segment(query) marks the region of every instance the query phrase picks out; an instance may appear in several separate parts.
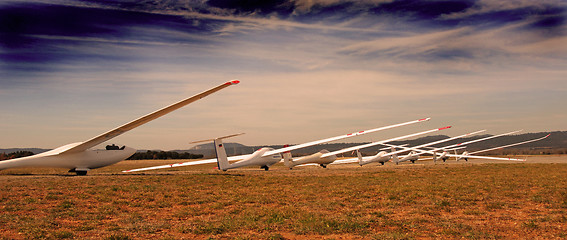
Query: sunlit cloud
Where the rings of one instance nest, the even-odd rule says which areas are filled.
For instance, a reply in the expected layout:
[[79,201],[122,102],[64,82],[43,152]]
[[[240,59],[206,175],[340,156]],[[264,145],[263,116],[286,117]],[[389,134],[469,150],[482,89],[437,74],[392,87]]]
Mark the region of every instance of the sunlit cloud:
[[333,0],[253,1],[243,5],[225,1],[60,1],[3,1],[0,8],[0,108],[10,113],[3,116],[1,126],[7,137],[0,140],[0,147],[54,147],[74,141],[81,141],[187,96],[227,80],[238,78],[243,83],[122,136],[117,141],[139,148],[184,149],[187,141],[204,139],[243,131],[249,133],[238,140],[248,144],[271,144],[294,143],[430,116],[440,124],[454,124],[467,129],[488,128],[499,132],[523,128],[527,131],[563,130],[567,115],[556,110],[561,102],[567,102],[567,43],[566,3],[562,1],[415,1],[399,0],[357,1]]

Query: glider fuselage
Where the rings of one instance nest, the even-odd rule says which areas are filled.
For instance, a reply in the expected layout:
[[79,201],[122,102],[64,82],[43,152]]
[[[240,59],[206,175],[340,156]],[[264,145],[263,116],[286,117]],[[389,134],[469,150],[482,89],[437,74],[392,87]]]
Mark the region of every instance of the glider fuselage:
[[79,152],[62,154],[57,154],[63,149],[67,148],[71,145],[81,144],[79,143],[73,143],[39,154],[16,159],[1,161],[0,164],[0,169],[27,167],[48,167],[74,169],[93,169],[102,167],[116,163],[126,159],[131,156],[137,151],[134,148],[126,147],[120,150],[88,150]]

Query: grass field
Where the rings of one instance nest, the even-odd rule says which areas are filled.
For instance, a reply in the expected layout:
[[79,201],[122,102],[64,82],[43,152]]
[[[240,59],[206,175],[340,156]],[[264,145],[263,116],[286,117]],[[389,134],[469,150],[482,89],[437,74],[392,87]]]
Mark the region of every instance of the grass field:
[[21,169],[0,171],[0,239],[182,239],[429,239],[511,239],[555,239],[567,238],[567,163],[476,164],[423,164],[392,166],[335,166],[325,169],[310,167],[288,170],[283,167],[274,167],[268,172],[257,169],[243,169],[221,173],[207,166],[148,172],[141,174],[121,174],[120,170],[170,163],[162,161],[126,161],[115,165],[91,171],[87,177],[75,176],[60,169]]

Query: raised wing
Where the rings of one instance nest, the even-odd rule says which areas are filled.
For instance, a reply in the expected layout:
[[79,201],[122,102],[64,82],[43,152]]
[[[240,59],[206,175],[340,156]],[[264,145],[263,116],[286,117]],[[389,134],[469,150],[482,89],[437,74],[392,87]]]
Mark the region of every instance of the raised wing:
[[324,154],[320,157],[326,157],[352,151],[361,149],[377,145],[382,145],[383,143],[395,141],[399,140],[413,137],[438,131],[446,129],[451,128],[451,126],[446,126],[448,127],[439,128],[421,132],[407,135],[376,142],[366,144],[347,148]]
[[[546,135],[546,136],[539,138],[521,142],[493,148],[478,151],[470,153],[467,155],[449,154],[445,155],[449,157],[468,158],[486,159],[495,160],[520,161],[526,161],[526,159],[504,158],[497,157],[477,156],[472,154],[476,154],[493,150],[502,149],[508,147],[524,144],[528,143],[542,140],[548,137],[549,137],[550,134]],[[474,142],[482,141],[490,138],[494,138],[500,136],[507,135],[521,131],[521,130],[517,131],[516,131],[508,133],[497,135],[490,137],[476,140],[464,143],[457,145],[465,145]],[[438,153],[428,151],[424,151],[416,149],[416,151],[420,151],[422,153],[427,153],[436,154]]]
[[528,143],[542,140],[550,136],[550,134],[549,134],[545,136],[544,137],[531,140],[526,141],[513,144],[503,146],[487,149],[474,152],[468,154],[477,154],[483,152],[485,152],[498,149],[502,149],[508,147],[524,144]]
[[[480,156],[468,155],[448,154],[444,156],[450,157],[471,158],[485,159],[498,160],[519,161],[525,161],[525,159],[505,158]],[[437,154],[439,153],[433,151],[420,149],[424,146],[412,147],[402,147],[394,145],[384,144],[385,145],[405,149],[397,152],[407,151],[411,150],[419,152],[417,155],[430,154]]]
[[[436,148],[434,147],[426,147],[432,151],[445,150],[445,151],[452,150],[456,150],[462,148],[466,145],[482,141],[484,141],[502,136],[508,135],[520,132],[523,130],[519,130],[515,131],[501,134],[478,139],[451,145],[443,147]],[[419,159],[422,160],[426,160],[431,158],[426,158],[424,159]],[[427,152],[422,152],[422,154],[425,153],[429,153]],[[398,146],[393,146],[396,147],[400,147]]]
[[361,131],[344,135],[315,141],[306,143],[283,148],[266,152],[263,156],[267,156],[290,151],[311,146],[338,140],[357,136],[393,128],[407,125],[427,121],[432,118],[424,118],[422,119],[416,120],[387,126],[373,129],[369,130]]
[[448,154],[445,156],[452,157],[472,158],[483,159],[497,160],[512,161],[526,161],[526,159],[507,158],[493,157],[482,156],[468,155],[462,155]]
[[[440,148],[436,148],[435,150],[446,149],[454,147],[462,146],[477,142],[484,141],[502,136],[508,135],[520,132],[523,130],[519,130],[511,132],[510,132],[492,136],[487,137],[469,141],[456,144]],[[452,148],[451,150],[453,150]]]
[[[414,147],[401,147],[404,150],[400,150],[388,153],[382,156],[389,156],[413,150],[426,153],[433,153],[433,151],[429,151],[420,149],[425,147],[430,146],[441,143],[460,138],[480,133],[485,131],[487,130],[482,130],[474,132],[465,134],[454,137],[444,139],[424,144]],[[400,147],[395,145],[385,144],[385,143],[381,145],[389,146]]]
[[[381,141],[380,144],[392,147],[403,148],[409,150],[414,150],[420,152],[418,155],[422,154],[427,153],[435,154],[435,150],[443,149],[451,147],[459,146],[463,146],[472,143],[486,140],[494,138],[501,136],[508,135],[519,132],[520,130],[511,132],[493,136],[479,139],[461,143],[441,148],[434,148],[434,150],[428,151],[415,148],[405,147],[405,145],[397,145],[385,144],[389,140]],[[464,155],[457,155],[449,154],[446,156],[453,157],[465,157],[483,159],[498,160],[521,161],[525,161],[525,159],[506,158],[492,157]],[[541,140],[547,138],[549,134],[547,136],[540,138],[518,143],[508,145],[489,149],[475,152],[473,153],[483,152],[513,146]],[[348,158],[346,159],[336,160],[331,164],[342,164],[353,163],[358,162],[358,158]],[[346,152],[354,150],[359,149],[365,145],[362,145],[351,148],[349,148]],[[459,148],[454,148],[450,150],[458,149]],[[428,145],[434,145],[432,144],[425,144]],[[474,132],[470,134],[475,134]],[[336,152],[343,151],[340,150]]]
[[236,80],[232,80],[188,98],[166,107],[149,114],[102,134],[84,142],[68,149],[64,151],[60,152],[60,154],[65,153],[72,153],[84,151],[99,144],[109,140],[135,128],[151,121],[189,104],[207,96],[211,94],[221,90],[229,86],[238,84],[240,81]]
[[[374,129],[352,133],[335,137],[325,139],[302,144],[289,147],[285,147],[280,149],[266,152],[263,156],[268,156],[302,148],[319,144],[337,140],[352,137],[383,130],[397,127],[426,121],[430,120],[430,118],[426,118],[407,122]],[[204,160],[173,164],[144,168],[128,170],[122,172],[132,172],[149,170],[160,169],[175,167],[189,166],[194,165],[212,163],[217,162],[216,158],[212,159],[208,159]],[[231,161],[241,160],[251,155],[252,154],[246,154],[248,155],[243,155],[228,157],[228,160]]]

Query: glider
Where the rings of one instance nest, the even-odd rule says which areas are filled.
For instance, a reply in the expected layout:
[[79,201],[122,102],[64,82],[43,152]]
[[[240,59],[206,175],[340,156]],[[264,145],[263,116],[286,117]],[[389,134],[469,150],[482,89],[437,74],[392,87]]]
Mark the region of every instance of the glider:
[[[223,144],[223,139],[231,136],[213,139],[217,158],[180,163],[165,165],[143,168],[122,171],[125,172],[133,172],[151,170],[187,166],[198,165],[217,162],[219,169],[225,171],[229,169],[238,168],[248,166],[260,166],[263,170],[268,170],[270,166],[281,161],[282,157],[281,154],[294,150],[307,147],[338,140],[348,138],[379,131],[407,125],[417,123],[428,121],[430,118],[421,119],[387,126],[364,131],[357,132],[330,138],[319,140],[297,145],[276,149],[265,147],[259,149],[251,154],[228,157],[226,155],[226,151]],[[234,163],[230,163],[230,161],[238,161]]]
[[[338,164],[358,162],[360,166],[375,162],[385,163],[387,160],[391,160],[397,164],[404,161],[410,161],[414,162],[422,153],[416,153],[413,151],[409,154],[399,158],[397,154],[413,150],[414,149],[385,143],[380,143],[378,144],[393,147],[399,147],[404,149],[398,150],[393,149],[390,153],[385,152],[381,152],[374,156],[371,156],[364,158],[360,155],[362,154],[357,153],[357,158],[353,158],[338,160],[334,163]],[[420,148],[429,146],[441,143],[460,138],[480,133],[486,131],[484,130],[474,132],[465,134],[458,136],[445,139],[433,142],[420,145],[414,148]],[[352,150],[359,150],[366,147],[370,145],[376,145],[379,143],[373,143],[369,144],[363,145],[357,147],[353,147]],[[451,126],[443,128],[449,128]]]
[[91,148],[162,116],[225,88],[239,83],[240,81],[236,80],[232,80],[166,107],[141,117],[126,124],[111,130],[84,142],[71,143],[46,152],[31,156],[2,161],[0,161],[0,170],[9,168],[32,167],[46,167],[65,168],[70,169],[69,172],[74,172],[78,175],[86,175],[89,170],[102,167],[116,163],[129,157],[135,153],[136,149],[124,146],[109,145],[103,150],[91,150]]
[[[434,154],[432,158],[423,158],[419,160],[422,160],[433,159],[435,163],[437,160],[441,160],[444,162],[449,158],[448,153],[449,155],[449,151],[455,151],[455,155],[456,153],[457,155],[456,150],[464,148],[466,148],[466,145],[482,141],[484,141],[503,136],[508,135],[514,134],[519,132],[523,130],[516,130],[518,131],[514,131],[497,135],[495,135],[487,137],[469,141],[438,148],[430,147],[426,147],[429,149],[434,152],[436,152],[436,154]],[[389,146],[392,147],[397,147],[393,145],[392,145]],[[441,153],[437,153],[437,151],[442,151]],[[400,148],[403,146],[398,146]],[[458,160],[457,156],[456,159]]]
[[457,161],[461,160],[462,159],[466,161],[468,161],[468,158],[474,158],[478,156],[473,156],[471,155],[489,151],[506,148],[506,147],[510,147],[514,146],[528,143],[542,140],[550,136],[550,134],[540,138],[530,140],[521,142],[493,148],[482,150],[477,151],[469,153],[468,151],[463,152],[460,157],[457,157]]
[[[530,142],[538,141],[543,139],[549,136],[548,134],[547,136],[540,138],[514,144],[488,149],[471,153],[466,152],[466,151],[462,154],[452,154],[444,153],[440,155],[443,157],[454,157],[458,159],[464,159],[468,161],[469,158],[483,159],[494,160],[520,161],[527,161],[524,159],[509,158],[493,157],[482,156],[470,155],[475,154],[482,152],[513,146]],[[431,154],[435,156],[440,153],[431,150],[427,150],[419,149],[425,146],[421,145],[416,147],[407,147],[385,144],[383,145],[405,149],[405,151],[412,151],[413,155]],[[481,139],[477,140],[470,141],[473,142],[481,141]],[[496,136],[506,135],[508,134],[502,134]],[[434,160],[436,160],[438,157],[434,157]],[[418,151],[420,153],[414,153]],[[413,162],[418,159],[415,159]],[[400,162],[402,161],[397,161]]]
[[383,144],[389,142],[405,139],[434,132],[450,128],[452,126],[448,126],[443,128],[438,128],[430,130],[389,139],[357,146],[347,148],[331,152],[325,149],[317,153],[297,159],[295,160],[291,158],[291,153],[288,152],[283,154],[284,159],[284,163],[290,170],[295,166],[301,165],[312,164],[319,165],[324,168],[328,165],[333,163],[337,159],[337,155],[342,153],[354,151],[354,150],[358,151],[359,149],[373,146]]

